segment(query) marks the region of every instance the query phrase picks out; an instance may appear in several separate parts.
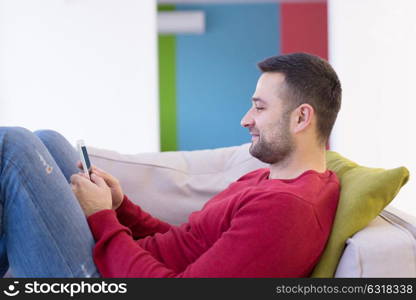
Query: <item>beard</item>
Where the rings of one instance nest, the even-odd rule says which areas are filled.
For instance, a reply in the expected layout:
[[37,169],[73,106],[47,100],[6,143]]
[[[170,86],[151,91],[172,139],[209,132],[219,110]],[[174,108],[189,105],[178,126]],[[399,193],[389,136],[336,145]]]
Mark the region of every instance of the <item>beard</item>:
[[271,164],[280,163],[287,159],[291,154],[295,148],[295,144],[289,130],[289,118],[282,118],[277,125],[276,131],[273,135],[270,140],[268,140],[260,134],[258,136],[257,142],[253,141],[250,147],[249,151],[252,156],[256,158],[265,163]]

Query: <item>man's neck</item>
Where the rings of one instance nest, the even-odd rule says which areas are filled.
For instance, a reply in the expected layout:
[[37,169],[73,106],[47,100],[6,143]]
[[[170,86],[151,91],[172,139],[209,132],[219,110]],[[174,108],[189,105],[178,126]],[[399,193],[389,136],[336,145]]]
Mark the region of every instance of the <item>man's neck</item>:
[[296,150],[288,157],[283,161],[270,165],[270,172],[269,179],[292,179],[297,177],[303,173],[308,170],[314,170],[319,173],[322,173],[326,171],[326,160],[325,156],[326,152],[325,148],[321,147],[320,148],[301,150]]

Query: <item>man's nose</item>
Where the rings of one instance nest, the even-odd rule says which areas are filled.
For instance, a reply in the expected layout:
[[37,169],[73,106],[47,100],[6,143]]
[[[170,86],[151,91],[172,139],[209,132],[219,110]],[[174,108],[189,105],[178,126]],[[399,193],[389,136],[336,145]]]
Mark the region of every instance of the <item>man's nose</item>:
[[252,127],[254,124],[254,119],[251,117],[250,110],[242,117],[244,118],[242,118],[240,123],[242,127]]

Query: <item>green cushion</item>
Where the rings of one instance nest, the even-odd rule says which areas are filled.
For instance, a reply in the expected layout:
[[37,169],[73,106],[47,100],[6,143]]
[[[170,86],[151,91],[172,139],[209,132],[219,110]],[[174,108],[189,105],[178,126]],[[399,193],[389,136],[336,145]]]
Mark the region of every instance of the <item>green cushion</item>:
[[401,167],[393,169],[388,169],[368,168],[357,164],[332,151],[327,151],[327,167],[336,173],[340,181],[341,188],[340,197],[332,230],[325,249],[318,263],[315,267],[311,275],[313,277],[333,277],[344,248],[347,239],[365,227],[389,204],[409,178],[409,172],[405,167]]

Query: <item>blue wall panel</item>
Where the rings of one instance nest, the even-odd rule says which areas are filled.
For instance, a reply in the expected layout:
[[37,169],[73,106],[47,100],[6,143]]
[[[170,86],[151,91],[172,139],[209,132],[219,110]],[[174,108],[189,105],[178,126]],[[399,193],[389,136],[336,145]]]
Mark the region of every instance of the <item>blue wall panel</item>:
[[178,150],[190,150],[222,147],[242,144],[251,140],[248,131],[240,126],[240,120],[251,104],[250,100],[255,88],[259,73],[256,66],[257,62],[267,57],[276,55],[280,52],[279,23],[279,8],[277,4],[234,5],[177,5],[175,10],[203,10],[206,15],[206,32],[201,35],[177,35],[177,116]]

